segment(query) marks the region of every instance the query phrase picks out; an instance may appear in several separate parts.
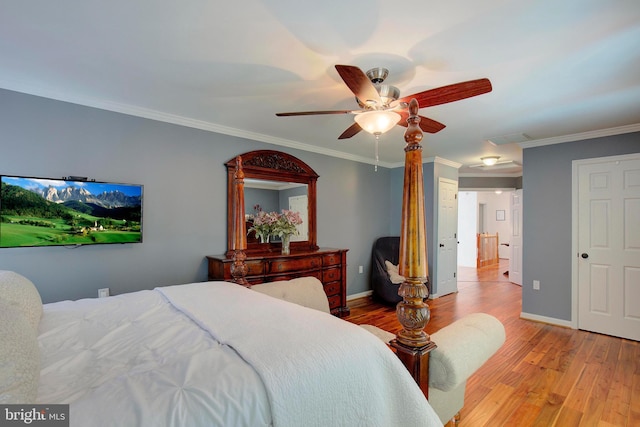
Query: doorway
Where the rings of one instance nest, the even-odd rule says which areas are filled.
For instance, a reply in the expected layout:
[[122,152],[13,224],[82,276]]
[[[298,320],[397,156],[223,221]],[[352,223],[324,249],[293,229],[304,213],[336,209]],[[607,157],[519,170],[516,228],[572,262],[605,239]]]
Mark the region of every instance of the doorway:
[[511,257],[510,244],[512,232],[512,219],[511,210],[513,188],[503,189],[472,189],[459,191],[458,230],[459,243],[458,248],[458,276],[469,275],[469,268],[475,270],[477,265],[477,233],[498,234],[499,239],[498,249],[502,272],[500,279],[509,277],[503,274],[509,270],[508,265]]

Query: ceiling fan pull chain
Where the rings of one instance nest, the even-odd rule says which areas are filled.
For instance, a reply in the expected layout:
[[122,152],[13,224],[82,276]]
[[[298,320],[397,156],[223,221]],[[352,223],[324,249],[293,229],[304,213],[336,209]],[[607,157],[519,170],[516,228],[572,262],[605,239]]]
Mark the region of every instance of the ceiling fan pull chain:
[[380,133],[376,133],[375,136],[375,164],[374,171],[376,171],[377,172],[379,160],[379,149],[378,149]]

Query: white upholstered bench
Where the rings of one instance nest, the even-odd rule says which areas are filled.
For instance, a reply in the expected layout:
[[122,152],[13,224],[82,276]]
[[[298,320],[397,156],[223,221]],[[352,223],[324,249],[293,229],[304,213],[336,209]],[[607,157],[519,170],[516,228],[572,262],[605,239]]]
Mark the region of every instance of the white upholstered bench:
[[459,419],[459,412],[464,404],[464,398],[467,379],[479,369],[504,343],[506,336],[504,327],[498,319],[486,313],[474,313],[465,316],[431,335],[431,339],[438,346],[430,353],[429,368],[429,402],[444,424],[453,418],[455,425]]
[[[443,423],[453,419],[456,423],[459,418],[459,412],[464,404],[464,397],[467,379],[489,359],[503,344],[506,337],[504,327],[500,321],[491,315],[483,313],[472,313],[460,319],[432,334],[431,338],[438,346],[430,353],[429,370],[429,401]],[[284,300],[329,313],[329,304],[321,282],[312,276],[289,280],[253,285],[250,289]],[[396,335],[371,325],[359,325],[388,344]]]

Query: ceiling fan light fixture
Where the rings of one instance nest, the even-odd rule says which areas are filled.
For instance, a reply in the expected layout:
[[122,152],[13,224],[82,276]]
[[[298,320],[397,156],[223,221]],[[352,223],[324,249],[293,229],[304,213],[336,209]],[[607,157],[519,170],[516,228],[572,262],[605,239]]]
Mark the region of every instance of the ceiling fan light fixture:
[[391,111],[370,111],[357,114],[354,117],[355,122],[364,130],[369,133],[376,135],[379,135],[385,133],[391,129],[397,124],[401,117],[398,113]]
[[482,157],[481,160],[486,166],[492,166],[496,164],[500,158],[500,156],[484,156],[486,157]]

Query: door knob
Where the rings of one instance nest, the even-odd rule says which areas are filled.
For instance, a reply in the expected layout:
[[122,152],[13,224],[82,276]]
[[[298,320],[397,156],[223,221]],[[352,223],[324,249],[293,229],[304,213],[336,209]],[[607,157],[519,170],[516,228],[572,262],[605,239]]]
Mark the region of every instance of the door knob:
[[586,253],[582,253],[581,256],[583,259],[586,259],[590,256]]
[[445,245],[441,243],[440,242],[439,247],[444,247]]

